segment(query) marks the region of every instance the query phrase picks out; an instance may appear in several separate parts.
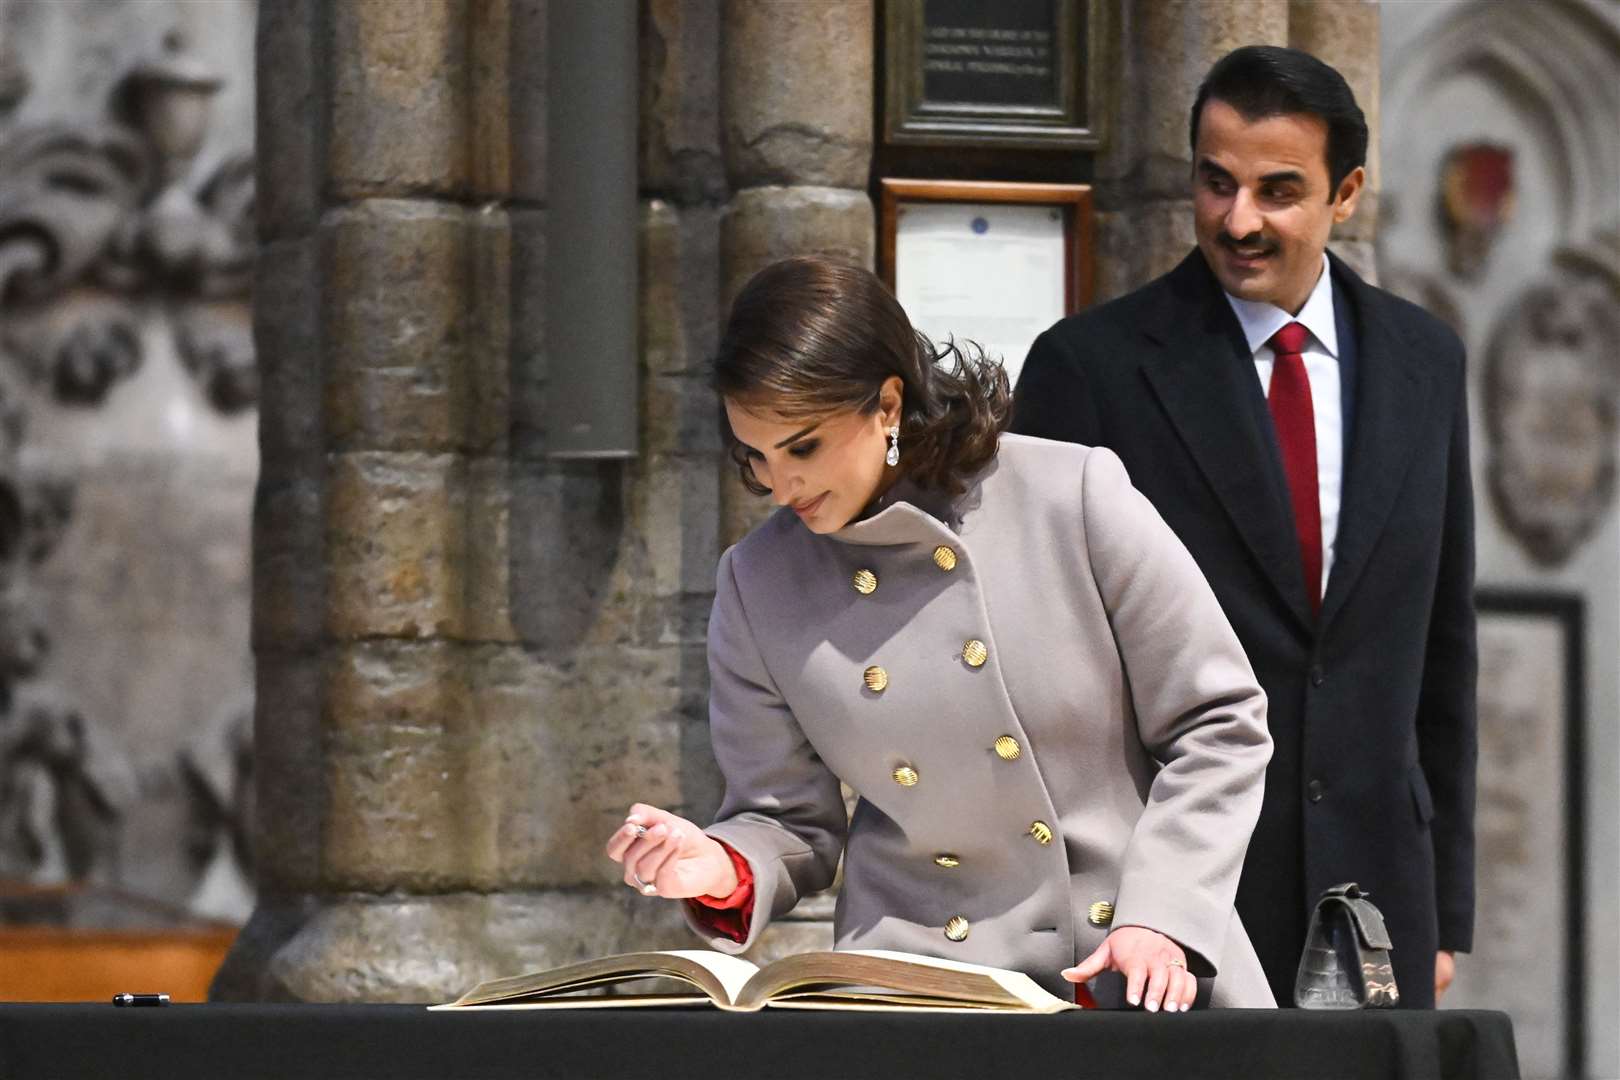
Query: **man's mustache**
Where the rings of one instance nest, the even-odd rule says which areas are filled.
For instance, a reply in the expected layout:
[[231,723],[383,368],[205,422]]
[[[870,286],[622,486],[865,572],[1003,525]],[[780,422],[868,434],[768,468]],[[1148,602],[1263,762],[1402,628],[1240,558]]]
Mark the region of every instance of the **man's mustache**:
[[1230,251],[1251,255],[1272,255],[1278,250],[1278,244],[1265,240],[1260,233],[1250,234],[1241,238],[1235,238],[1224,232],[1218,235],[1218,243]]

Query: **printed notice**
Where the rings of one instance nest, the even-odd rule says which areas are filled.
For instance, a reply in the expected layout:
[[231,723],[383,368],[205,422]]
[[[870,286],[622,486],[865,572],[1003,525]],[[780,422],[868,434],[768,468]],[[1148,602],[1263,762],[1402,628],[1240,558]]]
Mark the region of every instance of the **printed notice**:
[[1030,205],[915,202],[900,205],[896,225],[895,270],[896,295],[917,329],[939,344],[950,338],[975,341],[990,357],[1001,359],[1014,384],[1033,339],[1065,314],[1065,246],[1063,213],[1055,207]]

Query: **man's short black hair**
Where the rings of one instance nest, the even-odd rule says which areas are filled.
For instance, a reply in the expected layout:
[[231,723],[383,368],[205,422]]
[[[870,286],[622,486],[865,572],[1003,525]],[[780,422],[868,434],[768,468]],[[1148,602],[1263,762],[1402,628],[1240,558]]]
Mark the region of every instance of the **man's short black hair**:
[[1196,158],[1199,123],[1204,104],[1211,99],[1225,102],[1250,122],[1281,115],[1306,114],[1321,118],[1328,125],[1326,160],[1330,181],[1330,202],[1345,176],[1365,163],[1368,135],[1366,121],[1349,85],[1338,71],[1306,52],[1275,46],[1244,46],[1232,51],[1215,63],[1201,84],[1190,117],[1190,145]]

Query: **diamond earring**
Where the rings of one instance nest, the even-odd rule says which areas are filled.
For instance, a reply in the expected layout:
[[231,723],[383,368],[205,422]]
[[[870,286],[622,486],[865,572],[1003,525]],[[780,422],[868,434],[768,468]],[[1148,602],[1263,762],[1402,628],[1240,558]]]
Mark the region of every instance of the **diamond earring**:
[[899,448],[899,425],[893,425],[888,429],[889,443],[885,459],[887,465],[891,467],[898,465],[900,457]]

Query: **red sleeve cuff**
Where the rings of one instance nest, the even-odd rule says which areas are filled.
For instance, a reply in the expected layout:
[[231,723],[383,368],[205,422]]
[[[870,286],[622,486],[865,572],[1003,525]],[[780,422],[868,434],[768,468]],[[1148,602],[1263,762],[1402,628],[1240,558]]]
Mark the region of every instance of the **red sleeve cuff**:
[[723,840],[718,840],[731,859],[738,881],[737,887],[726,897],[700,896],[689,899],[690,910],[697,922],[739,944],[747,940],[755,898],[752,873],[747,860]]

